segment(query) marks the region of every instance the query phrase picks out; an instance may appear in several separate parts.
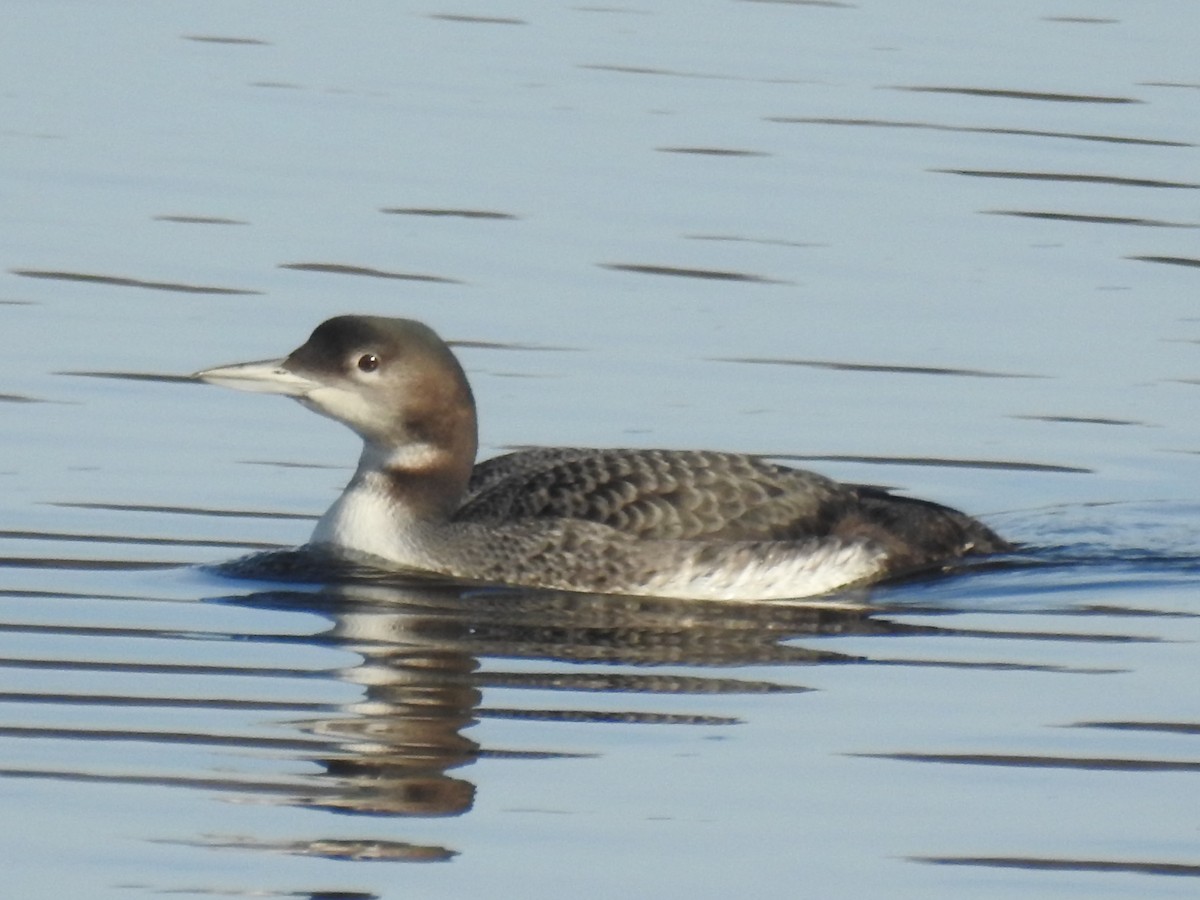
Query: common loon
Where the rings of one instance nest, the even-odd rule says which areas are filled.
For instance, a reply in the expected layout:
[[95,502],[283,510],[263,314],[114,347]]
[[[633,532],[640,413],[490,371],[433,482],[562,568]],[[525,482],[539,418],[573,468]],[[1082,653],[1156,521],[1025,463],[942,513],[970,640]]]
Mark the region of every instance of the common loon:
[[353,429],[364,442],[355,475],[314,529],[308,547],[374,559],[383,567],[423,571],[475,582],[656,597],[738,600],[801,598],[942,566],[965,555],[1003,552],[1013,547],[984,525],[954,509],[867,486],[841,484],[817,474],[734,453],[628,449],[545,448],[521,450],[476,463],[477,422],[474,398],[464,371],[449,347],[427,325],[408,319],[345,315],[326,320],[286,359],[218,367],[195,373],[200,380],[237,389],[282,394]]

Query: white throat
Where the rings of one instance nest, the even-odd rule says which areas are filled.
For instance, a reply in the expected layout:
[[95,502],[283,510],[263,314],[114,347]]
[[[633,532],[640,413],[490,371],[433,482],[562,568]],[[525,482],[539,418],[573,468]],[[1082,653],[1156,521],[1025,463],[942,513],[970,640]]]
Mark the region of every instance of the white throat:
[[311,544],[329,545],[346,550],[382,558],[398,565],[436,569],[436,563],[427,551],[426,528],[412,511],[399,501],[389,487],[387,468],[418,468],[436,458],[436,449],[427,444],[412,444],[388,451],[367,442],[364,447],[356,473],[341,495],[319,520],[310,539]]

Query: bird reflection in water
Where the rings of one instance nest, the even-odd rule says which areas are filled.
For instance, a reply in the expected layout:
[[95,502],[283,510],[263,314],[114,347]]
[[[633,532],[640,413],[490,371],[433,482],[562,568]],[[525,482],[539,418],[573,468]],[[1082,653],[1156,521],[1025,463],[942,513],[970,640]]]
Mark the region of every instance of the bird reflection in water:
[[[461,815],[473,806],[475,787],[459,775],[464,766],[484,758],[559,758],[580,754],[482,747],[463,732],[483,718],[630,724],[734,725],[739,720],[724,716],[657,712],[560,708],[499,709],[482,705],[482,690],[497,687],[573,693],[656,696],[800,692],[802,686],[721,675],[661,673],[642,668],[662,666],[722,667],[850,662],[856,657],[798,646],[785,640],[802,636],[893,633],[899,626],[870,616],[861,604],[711,603],[509,589],[468,589],[421,584],[342,584],[314,591],[268,591],[224,599],[226,603],[310,612],[329,617],[330,629],[311,639],[360,655],[360,664],[338,672],[339,679],[362,686],[363,698],[339,708],[336,715],[297,723],[304,731],[322,740],[323,752],[311,759],[323,772],[308,795],[292,799],[305,806],[374,815],[430,817]],[[505,659],[527,661],[518,671],[502,671]],[[544,671],[529,671],[530,660],[545,662]]]

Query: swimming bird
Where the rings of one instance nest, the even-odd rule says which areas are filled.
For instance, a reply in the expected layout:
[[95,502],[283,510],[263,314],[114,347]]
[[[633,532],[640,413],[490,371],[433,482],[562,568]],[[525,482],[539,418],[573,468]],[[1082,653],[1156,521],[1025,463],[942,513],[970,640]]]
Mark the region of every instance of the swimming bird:
[[954,509],[869,486],[848,484],[744,454],[689,450],[546,448],[519,450],[477,463],[477,410],[465,372],[447,344],[427,325],[408,319],[343,314],[318,325],[306,342],[284,359],[219,367],[196,373],[198,380],[239,389],[282,394],[353,429],[364,442],[357,469],[342,494],[320,519],[307,546],[370,560],[383,568],[421,571],[475,582],[640,596],[727,600],[802,598],[946,565],[966,555],[1004,552],[1012,546],[983,524]]

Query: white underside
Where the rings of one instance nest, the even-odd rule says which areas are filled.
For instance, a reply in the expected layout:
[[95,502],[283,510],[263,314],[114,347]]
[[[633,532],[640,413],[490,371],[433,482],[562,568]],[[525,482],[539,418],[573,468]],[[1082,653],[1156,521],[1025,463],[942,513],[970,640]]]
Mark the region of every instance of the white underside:
[[875,546],[861,543],[847,544],[836,540],[822,543],[799,545],[778,550],[772,559],[753,559],[733,565],[715,567],[686,563],[663,572],[647,581],[644,592],[651,596],[732,601],[794,599],[819,595],[879,577],[883,572],[884,554]]

